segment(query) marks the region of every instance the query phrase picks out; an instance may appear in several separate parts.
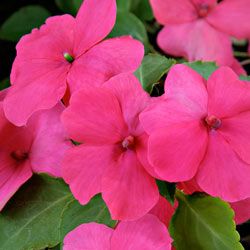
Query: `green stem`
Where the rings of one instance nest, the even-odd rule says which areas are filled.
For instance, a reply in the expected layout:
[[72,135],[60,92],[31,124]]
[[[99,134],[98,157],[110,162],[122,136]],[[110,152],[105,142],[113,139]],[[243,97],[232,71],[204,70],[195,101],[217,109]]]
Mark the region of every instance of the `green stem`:
[[247,52],[235,51],[234,52],[234,56],[245,58],[246,58],[250,57],[250,56]]
[[250,59],[247,59],[245,60],[240,63],[242,66],[250,64]]

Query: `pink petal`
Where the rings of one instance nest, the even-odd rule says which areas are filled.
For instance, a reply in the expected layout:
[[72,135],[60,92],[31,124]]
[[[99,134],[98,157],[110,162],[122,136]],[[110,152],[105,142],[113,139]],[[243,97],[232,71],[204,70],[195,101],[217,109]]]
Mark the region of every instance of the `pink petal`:
[[236,74],[241,75],[247,75],[247,74],[246,70],[245,70],[237,59],[234,59],[232,65],[227,65],[232,68]]
[[250,111],[248,112],[244,112],[230,118],[221,120],[223,124],[222,126],[219,130],[219,132],[229,144],[242,160],[250,164],[250,133],[249,129],[250,119]]
[[146,108],[149,103],[151,99],[148,93],[144,91],[139,81],[134,75],[130,74],[121,74],[112,78],[108,81],[104,83],[103,87],[104,86],[110,89],[117,97],[120,103],[123,114],[124,119],[129,128],[130,133],[133,133],[133,135],[141,135],[144,131],[140,124],[139,119],[139,114]]
[[170,250],[172,241],[166,228],[158,219],[158,218],[152,215],[145,215],[145,216],[136,221],[126,222],[120,222],[118,225],[111,238],[111,250],[137,250],[141,249],[146,250],[156,250],[163,249]]
[[148,135],[145,133],[141,134],[143,135],[137,136],[136,141],[136,152],[138,159],[141,163],[146,171],[153,177],[158,179],[162,179],[161,178],[155,171],[154,167],[149,163],[148,158]]
[[70,149],[66,154],[62,166],[62,172],[65,182],[69,184],[71,191],[76,199],[82,204],[88,203],[91,198],[98,193],[102,191],[101,179],[106,168],[111,164],[114,157],[113,151],[113,147],[109,146],[103,147],[98,147],[81,145]]
[[21,186],[23,184],[29,179],[32,175],[31,167],[29,161],[27,161],[22,164],[17,164],[7,155],[0,154],[1,158],[0,165],[1,165],[0,170],[0,212],[2,209],[6,204],[9,200]]
[[227,33],[240,39],[249,37],[250,32],[249,19],[249,15],[250,9],[249,0],[227,0],[220,3],[219,3],[217,7],[208,15],[207,19],[209,23],[223,32]]
[[6,117],[13,123],[18,126],[25,125],[28,119],[38,110],[47,109],[51,108],[57,104],[63,96],[66,90],[66,73],[63,68],[54,70],[49,73],[51,74],[44,75],[31,82],[21,82],[10,87],[10,88],[4,101],[4,109]]
[[236,224],[241,224],[248,221],[250,218],[250,198],[247,198],[247,199],[236,202],[230,204],[233,209],[235,213],[235,220]]
[[190,22],[183,24],[177,24],[169,25],[165,26],[159,34],[157,40],[158,44],[162,50],[169,54],[176,56],[182,56],[186,58],[190,61],[202,60],[203,61],[216,61],[218,65],[232,65],[233,61],[233,53],[231,45],[231,41],[229,36],[215,29],[202,19],[197,20],[199,21]]
[[79,58],[75,61],[69,75],[68,80],[71,92],[87,87],[98,86],[112,77],[116,75],[121,73],[134,72],[139,66],[141,62],[144,55],[144,48],[142,44],[138,41],[128,36],[123,36],[125,37],[114,38],[106,40],[100,43],[93,47]]
[[132,151],[128,150],[119,156],[120,157],[113,161],[112,165],[109,166],[106,170],[102,180],[102,187],[103,189],[102,194],[103,198],[107,205],[110,211],[112,218],[116,220],[133,220],[138,218],[146,214],[157,202],[159,198],[159,194],[157,186],[153,178],[146,172],[141,164],[138,160],[136,154]]
[[196,72],[190,68],[184,65],[176,65],[171,69],[165,82],[165,93],[164,98],[161,97],[156,99],[140,116],[140,120],[144,128],[148,134],[152,133],[168,126],[174,126],[182,122],[188,122],[200,119],[206,115],[207,109],[207,93],[205,85],[205,80]]
[[47,173],[57,177],[61,177],[61,165],[62,159],[67,149],[71,148],[72,143],[71,143],[64,130],[60,120],[60,115],[64,109],[63,105],[60,103],[50,110],[46,111],[41,111],[35,114],[30,120],[27,125],[27,129],[35,133],[35,137],[32,146],[30,155],[30,159],[33,171],[37,173]]
[[79,226],[70,232],[65,236],[63,246],[63,250],[110,250],[110,240],[114,230],[104,225],[95,223],[89,223],[87,224],[83,224]]
[[232,117],[233,115],[237,115],[238,113],[250,110],[250,86],[248,82],[239,80],[238,75],[233,72],[230,68],[226,67],[221,67],[212,74],[208,80],[207,85],[208,92],[209,96],[208,111],[210,115],[218,116],[218,118],[228,117]]
[[70,65],[63,57],[64,52],[71,53],[73,41],[73,35],[72,30],[74,26],[74,18],[68,15],[61,16],[58,16],[47,19],[46,24],[39,29],[34,29],[31,34],[25,35],[20,41],[17,46],[17,56],[13,65],[11,76],[11,82],[15,86],[11,87],[5,101],[5,111],[6,115],[10,121],[19,126],[25,125],[29,117],[35,112],[39,110],[52,108],[64,95],[66,88],[66,76],[69,69]]
[[173,207],[164,197],[160,196],[160,198],[158,202],[149,213],[150,214],[157,216],[160,221],[166,225],[166,227],[168,227],[172,218],[173,215],[178,205],[178,202],[175,202]]
[[93,46],[99,42],[109,34],[114,25],[116,17],[116,0],[84,0],[84,1],[77,15],[76,20],[76,24],[74,32],[75,37],[75,41],[74,54],[79,56]]
[[160,24],[172,24],[188,22],[194,20],[199,17],[198,16],[195,7],[190,0],[174,0],[176,1],[168,0],[150,0],[151,5],[155,17]]
[[176,182],[185,181],[191,179],[195,175],[199,165],[204,156],[206,148],[207,140],[207,135],[206,131],[201,122],[197,122],[193,122],[185,123],[181,123],[177,125],[173,126],[166,127],[150,135],[149,140],[149,148],[148,152],[149,156],[149,162],[153,165],[156,172],[161,178],[167,181],[172,182]]
[[17,151],[29,154],[30,146],[31,146],[33,137],[31,131],[27,131],[27,129],[23,127],[23,128],[16,127],[8,121],[6,119],[4,115],[2,107],[2,103],[0,103],[0,160],[0,211],[4,206],[21,185],[25,182],[30,178],[32,174],[31,167],[30,163],[28,159],[23,159],[23,161],[19,161],[14,158],[12,154]]
[[196,192],[203,192],[200,187],[199,187],[195,178],[194,178],[190,180],[185,182],[181,182],[177,184],[177,188],[183,191],[187,194],[191,194],[190,195]]
[[213,196],[217,196],[221,198],[226,201],[233,202],[241,200],[246,198],[250,196],[249,184],[250,182],[250,165],[243,162],[233,150],[228,142],[218,133],[214,131],[210,133],[209,142],[205,158],[201,164],[196,178],[198,184],[204,191]]
[[123,138],[122,135],[127,129],[123,119],[122,114],[121,108],[119,102],[116,97],[109,89],[103,88],[92,88],[90,89],[83,89],[73,95],[70,102],[70,106],[64,111],[62,115],[62,119],[63,123],[72,139],[78,142],[94,143],[95,145],[111,144],[119,142]]

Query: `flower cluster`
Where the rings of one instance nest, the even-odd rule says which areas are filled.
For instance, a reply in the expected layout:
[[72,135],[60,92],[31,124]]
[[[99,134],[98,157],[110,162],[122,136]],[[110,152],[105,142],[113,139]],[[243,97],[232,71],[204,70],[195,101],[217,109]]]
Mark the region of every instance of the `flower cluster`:
[[[133,73],[140,65],[144,55],[143,44],[129,36],[107,39],[103,40],[114,26],[116,13],[116,0],[85,0],[75,18],[69,15],[50,17],[40,29],[35,29],[20,40],[17,46],[17,54],[11,73],[11,87],[0,93],[0,210],[20,187],[35,173],[46,173],[55,177],[62,177],[69,186],[74,197],[83,205],[87,204],[94,195],[101,193],[113,219],[119,221],[115,229],[96,223],[82,224],[65,237],[64,250],[91,249],[101,250],[142,249],[148,250],[171,249],[172,240],[167,229],[177,204],[173,207],[160,195],[156,180],[176,183],[185,193],[203,192],[231,203],[235,211],[242,211],[249,203],[250,191],[249,187],[250,179],[250,84],[240,79],[230,67],[237,68],[237,73],[243,72],[233,57],[229,36],[233,35],[239,38],[247,38],[250,33],[249,25],[238,28],[237,22],[224,13],[231,13],[241,20],[248,17],[249,3],[245,0],[234,1],[230,0],[221,2],[181,0],[177,1],[159,0],[151,0],[155,16],[160,23],[166,25],[158,36],[159,46],[165,51],[176,56],[184,56],[191,60],[201,59],[217,61],[219,65],[228,65],[218,68],[206,81],[200,74],[182,63],[172,67],[165,81],[165,93],[159,97],[150,97]],[[244,211],[237,216],[237,221],[242,222],[249,218],[249,213]]]

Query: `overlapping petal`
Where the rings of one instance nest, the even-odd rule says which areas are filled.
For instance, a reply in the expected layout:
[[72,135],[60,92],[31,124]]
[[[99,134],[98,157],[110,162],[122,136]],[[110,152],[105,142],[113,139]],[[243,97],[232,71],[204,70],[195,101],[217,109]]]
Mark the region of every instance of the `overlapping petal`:
[[169,54],[176,56],[182,56],[186,58],[190,61],[200,60],[205,61],[216,61],[220,65],[232,65],[234,57],[232,51],[231,41],[229,36],[217,30],[211,26],[206,22],[201,19],[200,20],[192,22],[181,24],[166,25],[160,32],[157,38],[158,44],[162,50]]
[[102,180],[102,189],[103,187],[102,195],[104,200],[109,208],[113,219],[124,220],[133,220],[139,218],[147,213],[157,202],[159,198],[159,192],[155,181],[146,171],[138,160],[135,152],[131,151],[126,151],[117,158],[106,170]]

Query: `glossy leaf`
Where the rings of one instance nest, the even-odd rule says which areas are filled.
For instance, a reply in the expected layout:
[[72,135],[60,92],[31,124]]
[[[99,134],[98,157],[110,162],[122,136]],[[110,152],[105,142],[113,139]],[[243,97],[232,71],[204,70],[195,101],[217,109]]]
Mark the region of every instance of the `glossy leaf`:
[[0,28],[0,39],[8,40],[13,41],[15,42],[19,40],[21,36],[28,33],[34,28],[38,27],[44,23],[46,19],[50,16],[50,13],[44,8],[40,6],[36,5],[32,5],[21,8],[18,11],[14,13],[4,22]]
[[1,244],[0,249],[8,250],[19,249],[42,249],[48,247],[53,247],[62,242],[65,234],[84,222],[96,221],[101,223],[105,223],[109,225],[114,225],[110,218],[109,213],[105,205],[100,196],[94,197],[87,206],[82,206],[74,199],[68,187],[62,180],[53,178],[43,175],[39,176],[35,176],[19,190],[0,215],[0,240]]
[[84,0],[55,0],[56,4],[63,12],[71,14],[75,16],[77,14],[78,10],[80,7],[83,1]]
[[228,203],[224,202],[218,198],[197,194],[192,196],[188,196],[178,191],[176,195],[179,203],[179,205],[171,221],[170,230],[176,249],[187,250],[193,249],[212,250],[242,250],[244,249],[239,242],[240,238],[233,220],[234,214]]
[[196,71],[206,79],[208,79],[211,74],[217,69],[218,69],[218,66],[213,62],[207,62],[195,61],[197,62],[193,62],[183,63],[186,65],[190,67]]
[[165,197],[172,205],[174,205],[175,197],[176,188],[176,184],[175,183],[171,183],[159,180],[157,180],[157,183],[161,196]]
[[113,29],[109,35],[109,37],[116,37],[124,35],[130,35],[136,39],[139,40],[144,43],[145,46],[149,46],[149,43],[147,33],[145,28],[142,22],[133,14],[127,11],[118,11],[117,14],[116,23]]
[[147,92],[151,93],[155,84],[157,84],[159,80],[163,77],[163,75],[167,73],[171,66],[175,64],[175,60],[173,59],[169,59],[164,56],[162,56],[158,54],[150,54],[145,56],[140,67],[139,68],[135,73],[136,77],[138,78],[141,83],[143,87]]

